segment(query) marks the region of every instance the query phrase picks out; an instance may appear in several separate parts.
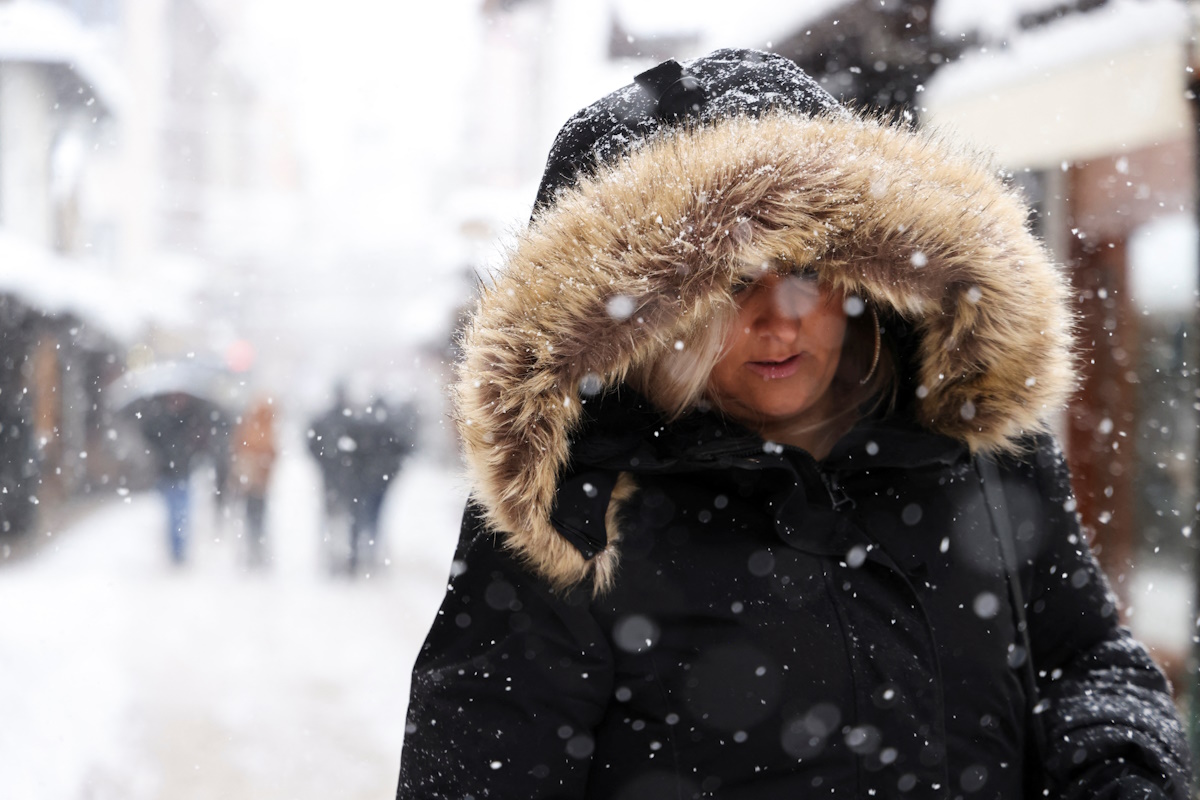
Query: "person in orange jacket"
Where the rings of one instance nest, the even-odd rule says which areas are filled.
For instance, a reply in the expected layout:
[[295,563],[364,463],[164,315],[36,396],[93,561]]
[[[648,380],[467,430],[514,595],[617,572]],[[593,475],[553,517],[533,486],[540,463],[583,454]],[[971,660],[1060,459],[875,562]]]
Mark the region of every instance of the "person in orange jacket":
[[271,475],[277,453],[273,426],[275,410],[272,398],[263,396],[255,399],[244,412],[235,429],[231,444],[232,460],[230,475],[232,494],[245,500],[245,534],[248,546],[249,563],[253,567],[262,567],[265,563],[265,524],[266,498]]

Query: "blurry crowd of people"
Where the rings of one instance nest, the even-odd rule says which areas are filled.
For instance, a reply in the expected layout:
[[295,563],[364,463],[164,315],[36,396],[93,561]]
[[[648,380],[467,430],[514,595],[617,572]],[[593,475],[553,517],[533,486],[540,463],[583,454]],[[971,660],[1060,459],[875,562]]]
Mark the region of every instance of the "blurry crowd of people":
[[171,562],[182,566],[188,560],[193,504],[191,478],[201,463],[212,463],[215,480],[215,495],[221,515],[235,520],[246,543],[246,559],[251,567],[264,567],[267,561],[265,520],[267,493],[277,453],[274,423],[275,411],[273,397],[257,396],[236,416],[214,402],[183,391],[154,395],[141,402],[134,412],[153,463],[156,485],[167,507],[167,535]]
[[[192,478],[202,464],[211,464],[218,517],[234,527],[245,544],[246,566],[257,570],[270,564],[266,523],[270,485],[278,454],[276,426],[277,406],[272,396],[256,396],[237,414],[210,400],[182,390],[148,396],[130,408],[147,447],[157,488],[165,503],[168,553],[174,565],[187,563],[194,505]],[[365,402],[351,402],[344,387],[336,387],[332,404],[312,419],[308,432],[308,447],[319,468],[322,484],[321,552],[327,569],[333,574],[351,576],[369,573],[380,557],[380,514],[386,494],[416,444],[416,415],[413,403],[390,404],[377,396]]]

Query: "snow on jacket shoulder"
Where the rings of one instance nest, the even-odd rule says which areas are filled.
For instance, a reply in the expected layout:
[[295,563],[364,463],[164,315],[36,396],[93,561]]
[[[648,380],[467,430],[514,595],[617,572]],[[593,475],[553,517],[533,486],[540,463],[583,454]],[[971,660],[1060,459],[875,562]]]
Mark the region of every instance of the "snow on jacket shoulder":
[[[972,459],[983,452],[999,459],[1014,530],[1019,531],[1030,626],[1051,749],[1040,758],[1068,797],[1186,796],[1189,774],[1182,732],[1163,676],[1118,622],[1104,579],[1064,503],[1070,486],[1044,421],[1074,388],[1067,282],[1026,228],[1026,208],[985,162],[935,135],[847,113],[782,57],[746,51],[719,51],[681,66],[670,61],[576,115],[559,134],[531,223],[471,316],[454,394],[473,490],[447,596],[415,666],[398,797],[714,797],[1020,797],[1029,761],[1028,697],[1009,660],[1017,635],[1002,558]],[[663,409],[631,387],[634,377],[687,371],[710,326],[736,307],[735,287],[767,264],[803,268],[879,310],[899,348],[901,400],[895,415],[864,419],[820,463],[801,450],[771,444],[709,411]]]

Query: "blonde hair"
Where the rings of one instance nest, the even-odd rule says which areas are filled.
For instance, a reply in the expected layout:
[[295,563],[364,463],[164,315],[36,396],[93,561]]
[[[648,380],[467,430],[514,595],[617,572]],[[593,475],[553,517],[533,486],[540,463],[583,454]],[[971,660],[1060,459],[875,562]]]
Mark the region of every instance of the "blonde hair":
[[677,344],[664,342],[651,359],[631,373],[628,379],[629,384],[670,419],[675,419],[693,410],[706,401],[711,373],[723,355],[725,341],[736,319],[737,305],[731,302],[715,309],[706,324],[697,327]]
[[[721,412],[719,400],[710,391],[711,373],[724,354],[725,343],[737,317],[737,305],[731,299],[729,303],[716,306],[706,324],[697,326],[680,343],[658,347],[656,355],[630,374],[627,382],[670,419],[675,419],[706,404]],[[837,422],[850,413],[858,417],[869,415],[884,406],[889,414],[895,406],[897,367],[894,350],[888,338],[879,334],[881,324],[875,309],[864,301],[864,310],[856,316],[849,316],[836,374],[830,387],[839,397],[835,406],[844,410],[813,425],[818,428]]]

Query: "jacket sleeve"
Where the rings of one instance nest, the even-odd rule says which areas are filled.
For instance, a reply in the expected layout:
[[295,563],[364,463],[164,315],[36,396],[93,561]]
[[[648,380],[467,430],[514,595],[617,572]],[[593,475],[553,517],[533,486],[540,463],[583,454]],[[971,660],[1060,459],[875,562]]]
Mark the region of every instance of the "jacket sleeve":
[[1174,798],[1186,800],[1191,776],[1187,742],[1167,681],[1144,647],[1119,623],[1116,598],[1081,532],[1066,464],[1056,443],[1047,436],[1036,443],[1034,474],[1044,533],[1041,537],[1016,536],[1033,569],[1024,579],[1027,586],[1028,620],[1041,700],[1038,715],[1047,737],[1043,762],[1062,798]]
[[397,798],[583,798],[593,745],[592,732],[604,713],[612,690],[611,656],[606,638],[591,616],[585,595],[555,595],[507,554],[485,530],[474,506],[468,506],[448,591],[414,667]]

